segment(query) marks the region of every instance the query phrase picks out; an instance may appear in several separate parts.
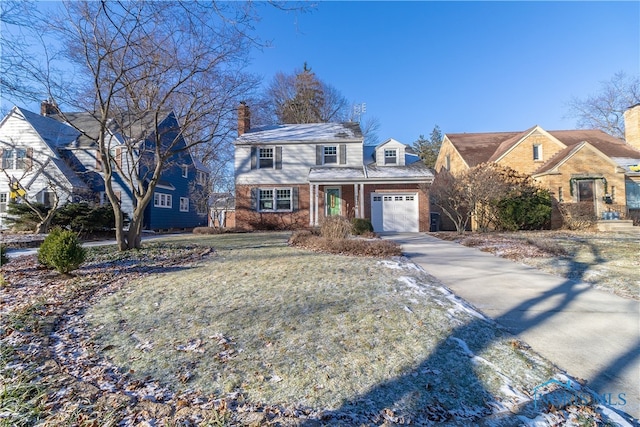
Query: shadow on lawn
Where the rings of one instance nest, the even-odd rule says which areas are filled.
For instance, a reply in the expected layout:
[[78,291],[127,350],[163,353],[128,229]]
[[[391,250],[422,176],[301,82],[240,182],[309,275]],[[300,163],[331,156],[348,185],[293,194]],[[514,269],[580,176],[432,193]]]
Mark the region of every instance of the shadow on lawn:
[[[493,397],[476,374],[479,365],[485,362],[474,358],[499,338],[484,320],[476,319],[457,328],[424,360],[417,366],[404,374],[374,386],[367,393],[356,396],[335,411],[328,413],[325,421],[352,424],[371,423],[380,424],[385,422],[398,423],[426,424],[447,422],[480,425],[520,425],[524,420],[520,417],[534,418],[539,411],[535,409],[533,401],[514,407],[509,411],[502,409],[501,414],[490,416],[494,411]],[[543,324],[559,312],[567,308],[576,297],[588,289],[579,280],[586,270],[585,265],[579,262],[572,262],[572,276],[554,288],[521,303],[494,320],[506,327],[512,333],[519,333]],[[598,384],[620,372],[640,357],[640,344],[603,369],[600,375],[591,383]],[[527,315],[538,306],[550,303],[554,304],[533,316]],[[596,249],[592,247],[596,262],[603,262]],[[468,400],[472,394],[471,401],[461,401],[465,396]],[[475,390],[470,394],[464,390]],[[532,396],[534,390],[527,390]]]

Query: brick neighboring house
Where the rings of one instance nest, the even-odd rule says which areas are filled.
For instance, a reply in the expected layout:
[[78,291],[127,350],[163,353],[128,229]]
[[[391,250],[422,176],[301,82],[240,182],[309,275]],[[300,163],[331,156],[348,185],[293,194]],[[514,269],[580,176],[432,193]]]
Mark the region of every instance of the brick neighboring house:
[[[590,204],[598,218],[609,218],[608,212],[614,213],[616,218],[640,217],[640,172],[637,167],[640,163],[640,104],[629,109],[625,114],[626,142],[598,130],[573,130],[547,131],[538,125],[524,131],[510,132],[445,134],[435,167],[437,172],[444,168],[456,174],[485,162],[494,162],[531,176],[551,192],[555,202]],[[555,208],[552,217],[552,227],[557,228],[563,224],[559,212]]]
[[433,174],[406,145],[391,139],[377,146],[366,146],[358,123],[327,123],[279,125],[250,129],[249,107],[242,103],[238,109],[238,137],[235,143],[236,227],[240,229],[291,229],[318,226],[326,216],[339,215],[351,218],[369,218],[376,231],[429,231],[429,205],[427,197],[420,187],[433,181]]

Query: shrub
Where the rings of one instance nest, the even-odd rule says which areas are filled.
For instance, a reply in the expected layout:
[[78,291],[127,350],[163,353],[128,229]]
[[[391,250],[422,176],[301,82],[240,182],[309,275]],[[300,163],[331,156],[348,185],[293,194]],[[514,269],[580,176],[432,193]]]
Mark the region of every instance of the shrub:
[[401,248],[397,243],[387,240],[339,239],[326,238],[318,235],[308,230],[301,230],[293,233],[288,243],[294,246],[303,247],[307,249],[324,252],[347,255],[379,257],[398,256],[402,254]]
[[351,230],[354,235],[362,235],[366,233],[373,233],[373,227],[371,223],[368,219],[358,218],[354,218],[351,220],[352,226],[352,230]]
[[44,266],[50,268],[54,268],[59,272],[65,274],[77,269],[85,260],[86,256],[86,251],[81,245],[78,239],[77,234],[71,231],[55,228],[45,239],[38,251],[38,261]]
[[[6,224],[10,226],[15,231],[31,231],[35,230],[40,220],[37,214],[27,205],[23,203],[9,202],[7,206],[7,213]],[[45,215],[50,210],[41,203],[32,203],[33,207]]]
[[524,192],[520,196],[508,197],[500,200],[496,205],[497,213],[496,211],[497,221],[496,228],[498,229],[514,231],[519,230],[537,230],[546,228],[550,225],[552,208],[551,197],[548,191],[544,190],[537,190],[530,192]]
[[332,239],[343,239],[347,238],[351,234],[352,226],[351,222],[347,218],[340,216],[327,216],[323,221],[320,228],[320,235],[325,238]]
[[597,219],[595,215],[593,204],[585,202],[580,202],[576,203],[559,203],[558,207],[561,213],[563,220],[563,227],[572,230],[587,230],[593,228],[596,223]]
[[[97,206],[92,206],[85,202],[68,203],[60,207],[56,212],[52,221],[52,226],[58,226],[68,228],[76,232],[80,233],[84,232],[89,233],[93,233],[115,227],[115,216],[111,205]],[[125,224],[129,218],[125,213]]]
[[4,265],[9,262],[9,258],[6,255],[6,246],[4,245],[0,245],[0,265]]

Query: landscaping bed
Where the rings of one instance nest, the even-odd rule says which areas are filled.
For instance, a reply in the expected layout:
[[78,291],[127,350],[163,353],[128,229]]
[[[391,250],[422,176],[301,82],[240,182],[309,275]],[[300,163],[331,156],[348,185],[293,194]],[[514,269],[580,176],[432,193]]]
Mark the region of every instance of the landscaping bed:
[[631,233],[572,231],[525,231],[506,233],[491,232],[487,233],[470,233],[460,234],[453,232],[430,233],[440,239],[453,241],[531,266],[555,275],[591,283],[596,287],[627,298],[640,299],[640,279],[637,274],[640,269],[640,235]]
[[453,295],[434,279],[402,257],[366,258],[321,253],[287,246],[288,233],[252,233],[239,235],[187,236],[144,244],[143,250],[119,253],[108,247],[89,249],[89,262],[67,277],[38,268],[34,256],[17,257],[1,269],[5,282],[0,290],[1,341],[0,380],[5,391],[0,402],[0,425],[256,425],[378,425],[451,423],[482,425],[563,424],[569,419],[592,423],[602,419],[595,405],[547,407],[534,405],[534,389],[551,378],[571,382],[550,363]]

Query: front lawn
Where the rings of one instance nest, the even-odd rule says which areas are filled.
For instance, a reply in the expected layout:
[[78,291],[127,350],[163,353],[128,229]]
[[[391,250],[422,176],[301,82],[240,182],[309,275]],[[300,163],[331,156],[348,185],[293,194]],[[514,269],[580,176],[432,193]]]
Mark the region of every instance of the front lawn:
[[337,417],[347,414],[360,422],[381,421],[387,413],[395,419],[443,421],[447,419],[475,419],[528,402],[534,387],[550,378],[555,372],[551,366],[461,303],[424,272],[402,259],[385,260],[324,254],[288,247],[281,233],[198,237],[198,244],[212,244],[218,252],[210,261],[189,269],[144,278],[92,306],[85,318],[103,355],[125,371],[134,372],[137,379],[154,378],[176,391],[197,390],[219,396],[240,393],[248,402],[314,411],[334,411]]
[[[458,425],[551,425],[578,418],[594,421],[600,418],[592,406],[557,406],[548,413],[548,404],[533,405],[534,389],[552,377],[564,383],[568,378],[518,340],[504,332],[404,258],[367,258],[327,254],[287,246],[288,232],[205,236],[188,235],[145,243],[142,250],[119,253],[108,247],[89,249],[89,262],[69,277],[36,269],[34,256],[17,258],[1,268],[6,281],[0,289],[1,313],[0,405],[0,425],[261,425],[389,425],[395,423],[430,424],[448,421]],[[537,393],[557,393],[553,386],[539,389]]]

